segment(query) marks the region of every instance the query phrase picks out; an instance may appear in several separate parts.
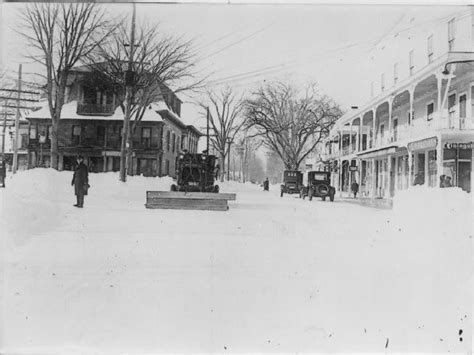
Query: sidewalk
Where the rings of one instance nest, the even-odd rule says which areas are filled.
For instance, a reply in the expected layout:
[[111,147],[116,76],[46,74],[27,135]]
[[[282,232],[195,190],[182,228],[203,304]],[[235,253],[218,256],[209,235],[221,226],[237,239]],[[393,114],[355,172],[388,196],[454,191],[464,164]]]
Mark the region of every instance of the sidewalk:
[[382,209],[392,209],[393,205],[393,201],[390,199],[381,199],[379,198],[375,199],[368,197],[358,197],[355,199],[352,197],[343,196],[339,197],[336,196],[336,199],[343,202],[358,204],[362,206],[367,207]]

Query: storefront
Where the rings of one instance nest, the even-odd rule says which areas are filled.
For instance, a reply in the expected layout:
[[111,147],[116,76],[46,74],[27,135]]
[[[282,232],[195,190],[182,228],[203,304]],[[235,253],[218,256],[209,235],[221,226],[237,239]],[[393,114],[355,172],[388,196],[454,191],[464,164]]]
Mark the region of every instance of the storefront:
[[455,142],[451,141],[444,142],[443,147],[443,165],[442,174],[449,179],[452,185],[459,187],[465,191],[470,192],[471,190],[472,154],[473,142]]

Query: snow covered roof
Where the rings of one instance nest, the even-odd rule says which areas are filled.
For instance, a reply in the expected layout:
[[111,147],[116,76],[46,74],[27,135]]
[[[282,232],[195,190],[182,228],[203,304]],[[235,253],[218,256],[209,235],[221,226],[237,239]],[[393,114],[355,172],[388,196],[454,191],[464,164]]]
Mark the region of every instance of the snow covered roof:
[[[124,119],[124,115],[120,106],[118,106],[113,114],[109,116],[97,115],[83,115],[77,114],[77,101],[71,101],[63,106],[61,115],[61,119],[88,120],[116,121],[121,121]],[[48,105],[47,103],[42,106],[40,110],[33,112],[26,116],[27,119],[51,119]],[[142,121],[151,122],[161,122],[163,121],[160,115],[156,112],[154,108],[150,105],[145,112]]]

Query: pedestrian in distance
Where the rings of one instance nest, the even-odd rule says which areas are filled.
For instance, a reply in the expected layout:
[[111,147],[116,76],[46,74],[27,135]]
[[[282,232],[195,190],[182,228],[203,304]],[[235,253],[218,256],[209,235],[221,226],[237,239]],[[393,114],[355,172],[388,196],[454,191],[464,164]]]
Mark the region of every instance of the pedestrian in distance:
[[354,196],[355,199],[357,196],[357,195],[359,188],[359,183],[358,185],[357,181],[354,181],[351,186],[351,190]]
[[445,181],[445,187],[452,187],[451,177],[450,176],[446,176]]
[[445,187],[446,175],[444,175],[444,174],[440,176],[440,188],[444,188]]
[[84,196],[87,195],[89,186],[88,179],[88,167],[84,164],[82,156],[77,156],[77,165],[75,169],[71,185],[74,186],[76,198],[77,198],[77,202],[74,206],[79,208],[83,208]]
[[264,191],[269,191],[269,182],[268,177],[267,177],[263,184]]

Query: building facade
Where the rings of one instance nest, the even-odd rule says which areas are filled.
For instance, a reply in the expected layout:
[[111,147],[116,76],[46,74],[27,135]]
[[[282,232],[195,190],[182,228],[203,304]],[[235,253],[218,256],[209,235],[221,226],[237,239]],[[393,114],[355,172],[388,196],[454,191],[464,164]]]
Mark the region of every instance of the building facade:
[[395,31],[378,45],[371,54],[372,66],[369,99],[362,105],[348,112],[339,119],[325,142],[322,157],[324,169],[332,171],[332,180],[342,194],[350,192],[351,183],[357,181],[362,195],[378,198],[389,198],[394,196],[397,190],[402,190],[414,185],[437,187],[449,176],[452,185],[470,192],[472,184],[472,168],[474,137],[474,12],[470,7],[433,21],[416,25],[414,18],[408,19],[413,25]]
[[[124,114],[115,94],[107,88],[94,85],[90,73],[83,66],[73,72],[67,86],[66,95],[66,102],[62,110],[58,133],[59,170],[72,170],[77,155],[83,155],[91,172],[119,171]],[[135,124],[131,121],[132,147],[132,159],[130,165],[131,175],[158,176],[175,176],[175,161],[180,151],[185,148],[195,153],[197,146],[184,145],[189,141],[197,141],[201,134],[195,127],[185,125],[180,118],[181,102],[170,89],[162,85],[160,98],[146,109],[142,119]],[[50,166],[51,130],[51,120],[48,106],[44,105],[41,109],[30,114],[26,117],[29,122],[28,131],[28,167]]]

